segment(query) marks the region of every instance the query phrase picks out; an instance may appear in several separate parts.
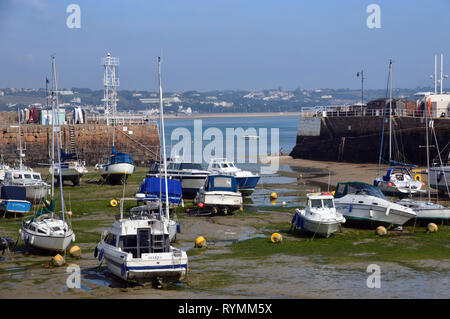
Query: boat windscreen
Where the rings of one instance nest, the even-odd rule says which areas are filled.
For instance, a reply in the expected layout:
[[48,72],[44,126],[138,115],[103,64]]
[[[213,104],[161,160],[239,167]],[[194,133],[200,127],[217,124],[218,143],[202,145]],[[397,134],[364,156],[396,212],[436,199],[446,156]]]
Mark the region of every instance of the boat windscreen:
[[363,183],[339,183],[336,189],[335,196],[335,198],[339,198],[344,196],[348,194],[361,195],[373,196],[387,200],[387,199],[380,189],[371,185]]
[[182,171],[183,169],[190,170],[202,170],[202,168],[201,164],[197,163],[181,163],[180,168]]

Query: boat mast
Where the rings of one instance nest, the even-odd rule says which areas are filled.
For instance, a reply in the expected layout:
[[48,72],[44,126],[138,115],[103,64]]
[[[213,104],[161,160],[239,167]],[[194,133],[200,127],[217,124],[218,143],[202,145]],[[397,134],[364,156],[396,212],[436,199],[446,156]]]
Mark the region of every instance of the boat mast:
[[20,110],[18,107],[18,117],[19,127],[18,125],[19,133],[19,149],[18,147],[19,153],[19,169],[21,170],[23,169],[22,156],[23,153],[22,152],[21,134],[21,123],[20,114]]
[[389,162],[391,162],[392,152],[392,59],[391,59],[389,64],[390,82],[390,95],[389,110],[390,114],[389,115]]
[[158,69],[159,89],[160,109],[161,127],[163,146],[163,159],[164,171],[165,191],[166,189],[165,196],[166,201],[165,210],[165,214],[167,219],[169,219],[169,206],[168,193],[167,172],[166,154],[165,135],[164,126],[163,105],[162,91],[161,74],[161,59],[162,58],[158,57]]
[[[52,111],[54,115],[54,105],[56,103],[57,113],[57,122],[56,133],[54,129],[52,136],[54,133],[56,136],[57,145],[58,165],[59,177],[60,191],[61,200],[62,218],[65,223],[65,212],[63,192],[63,186],[61,170],[61,158],[60,151],[61,133],[59,120],[59,116],[60,112],[59,113],[58,96],[57,82],[56,73],[56,67],[55,58],[56,57],[52,56],[52,68],[54,91],[55,96],[54,100],[54,104],[52,105]],[[51,171],[53,172],[52,177],[54,176],[54,169]],[[55,122],[52,119],[53,127]],[[52,200],[54,196],[52,193]],[[52,185],[54,182],[52,179]],[[52,118],[55,119],[53,115]],[[52,188],[54,193],[53,186]]]
[[[427,159],[427,166],[428,178],[429,180],[430,172],[430,161],[429,156],[430,158],[429,149],[429,145],[428,126],[428,119],[429,121],[428,114],[428,108],[425,112],[426,116],[426,141]],[[431,203],[431,198],[429,182],[428,180],[428,187],[427,185],[428,195],[428,202]]]

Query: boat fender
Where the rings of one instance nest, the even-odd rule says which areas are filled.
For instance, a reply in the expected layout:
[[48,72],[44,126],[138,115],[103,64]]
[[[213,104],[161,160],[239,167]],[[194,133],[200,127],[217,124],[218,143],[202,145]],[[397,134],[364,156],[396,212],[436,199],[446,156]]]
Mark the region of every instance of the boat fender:
[[30,244],[34,244],[34,236],[31,236],[30,243]]
[[297,210],[293,216],[292,221],[291,219],[291,224],[294,224],[296,221],[298,214]]
[[125,264],[122,264],[121,267],[121,275],[124,276],[125,276],[126,270]]
[[427,226],[427,232],[431,232],[430,233],[438,231],[438,226],[434,223],[429,223]]
[[181,233],[181,226],[178,222],[177,225],[177,233]]
[[98,257],[99,262],[103,257],[104,250],[103,247],[100,251],[100,253]]
[[386,214],[385,212],[386,216],[388,216],[390,212],[390,208],[389,206],[386,210]]
[[349,212],[352,212],[353,207],[352,203],[349,207]]
[[300,216],[299,214],[299,218],[297,223],[297,227],[300,227],[301,230],[305,229],[304,228],[304,219],[301,214]]
[[414,180],[418,181],[422,181],[422,178],[420,174],[416,174],[414,177]]
[[282,240],[282,235],[278,233],[273,233],[271,236],[271,241],[274,243],[280,243]]
[[369,215],[372,219],[373,215],[373,211],[371,208],[369,211]]
[[94,250],[94,258],[97,258],[98,254],[98,247],[96,246]]

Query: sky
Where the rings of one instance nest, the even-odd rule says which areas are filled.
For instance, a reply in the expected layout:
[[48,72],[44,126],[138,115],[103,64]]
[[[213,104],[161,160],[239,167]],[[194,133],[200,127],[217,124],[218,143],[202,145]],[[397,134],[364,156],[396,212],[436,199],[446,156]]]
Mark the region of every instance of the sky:
[[[386,88],[389,58],[393,60],[393,87],[412,88],[435,85],[429,76],[434,72],[434,55],[444,53],[444,74],[450,74],[450,0],[343,1],[335,0],[161,0],[157,1],[149,0],[0,0],[0,87],[15,87],[34,88],[45,87],[45,77],[51,77],[51,55],[55,55],[59,88],[80,87],[101,90],[103,86],[103,67],[100,60],[108,52],[120,58],[120,89],[157,91],[157,56],[162,55],[163,90],[171,92],[193,90],[201,91],[233,89],[256,90],[279,88],[286,90],[324,88],[360,88],[361,82],[355,73],[364,70],[365,88]],[[80,6],[80,28],[68,28],[66,21],[72,12],[65,12],[71,3]],[[365,12],[370,3],[380,7],[380,28],[368,28],[367,21],[372,12]]]

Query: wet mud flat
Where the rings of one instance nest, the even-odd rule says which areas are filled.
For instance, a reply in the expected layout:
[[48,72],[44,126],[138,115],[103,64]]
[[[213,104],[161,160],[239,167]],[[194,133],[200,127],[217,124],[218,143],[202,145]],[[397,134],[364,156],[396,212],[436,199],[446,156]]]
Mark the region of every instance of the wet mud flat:
[[[319,191],[313,180],[323,181],[329,179],[328,168],[282,164],[278,173],[262,178],[258,188],[241,210],[230,216],[190,216],[182,209],[178,209],[176,214],[182,228],[174,245],[187,251],[189,258],[189,272],[185,281],[165,286],[161,289],[127,283],[113,276],[101,262],[94,258],[93,251],[100,238],[101,232],[112,224],[118,213],[118,207],[107,207],[111,198],[120,198],[122,191],[120,186],[108,186],[92,183],[96,175],[87,176],[90,183],[82,182],[81,188],[66,187],[65,194],[70,193],[70,203],[73,213],[72,224],[77,237],[75,244],[81,247],[83,253],[82,258],[76,259],[66,256],[66,266],[57,268],[50,265],[51,255],[36,254],[27,250],[20,241],[15,252],[3,255],[0,260],[0,298],[244,298],[450,298],[450,226],[440,225],[437,233],[427,233],[424,227],[407,226],[403,232],[390,232],[384,237],[377,237],[373,230],[355,229],[343,227],[342,232],[326,239],[290,230],[290,222],[295,208],[303,205],[305,194],[313,189]],[[81,270],[81,289],[67,288],[67,267],[70,263],[78,265]],[[0,234],[16,240],[21,220],[3,219],[0,223]],[[381,272],[381,288],[367,288],[367,267],[372,264],[379,265]],[[132,197],[144,176],[146,169],[140,169],[129,180],[125,196]],[[207,239],[207,247],[201,249],[193,248],[195,238],[201,235]],[[283,235],[283,241],[277,245],[270,242],[270,236],[274,231]],[[271,201],[269,195],[272,190],[279,194],[277,202]],[[192,203],[186,201],[186,208],[193,207]],[[126,207],[131,207],[136,203],[126,203]],[[334,177],[336,172],[331,170]]]

